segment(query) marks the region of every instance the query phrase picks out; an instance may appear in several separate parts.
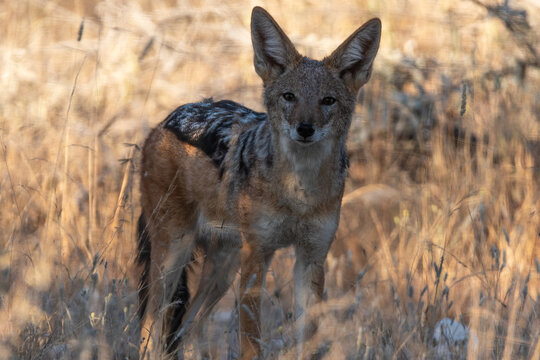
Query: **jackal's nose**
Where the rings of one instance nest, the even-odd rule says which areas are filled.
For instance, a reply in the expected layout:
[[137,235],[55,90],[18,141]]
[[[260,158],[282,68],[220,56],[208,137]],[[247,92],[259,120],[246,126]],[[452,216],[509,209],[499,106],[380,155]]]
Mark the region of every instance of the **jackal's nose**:
[[312,124],[304,123],[300,123],[297,127],[296,129],[298,134],[304,138],[308,138],[314,134],[315,130]]

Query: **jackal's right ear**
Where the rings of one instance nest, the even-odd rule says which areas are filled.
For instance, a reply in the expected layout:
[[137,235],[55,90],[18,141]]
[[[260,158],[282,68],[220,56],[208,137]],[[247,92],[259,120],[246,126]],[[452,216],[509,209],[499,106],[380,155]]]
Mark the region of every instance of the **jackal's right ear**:
[[251,30],[252,42],[254,50],[254,64],[257,74],[261,77],[264,82],[275,79],[280,75],[288,68],[298,63],[302,57],[297,51],[292,43],[270,14],[260,7],[255,7],[252,12],[251,25]]
[[328,57],[324,59],[324,63],[337,71],[337,72],[351,92],[356,93],[370,78],[374,59],[377,53],[379,46],[381,34],[381,22],[377,17],[367,22],[357,30],[348,38]]

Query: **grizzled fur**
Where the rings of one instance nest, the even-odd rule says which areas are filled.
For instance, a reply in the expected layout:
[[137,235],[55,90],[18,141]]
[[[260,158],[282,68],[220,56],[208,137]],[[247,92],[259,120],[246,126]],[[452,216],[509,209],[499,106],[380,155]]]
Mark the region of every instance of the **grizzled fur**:
[[[251,31],[254,53],[254,66],[264,85],[263,97],[266,113],[256,112],[230,100],[216,101],[211,99],[179,106],[150,133],[143,147],[141,190],[142,213],[139,224],[139,253],[136,260],[140,270],[141,359],[148,351],[153,359],[175,354],[187,336],[203,329],[201,324],[228,289],[241,267],[239,310],[242,359],[262,358],[260,308],[267,269],[276,250],[290,245],[295,248],[296,262],[293,270],[294,288],[294,309],[298,358],[303,356],[304,329],[316,330],[316,319],[310,317],[308,304],[322,300],[324,288],[324,263],[338,225],[348,163],[345,146],[358,91],[369,79],[380,38],[381,25],[379,19],[372,19],[357,30],[328,57],[320,61],[310,59],[299,54],[283,31],[265,10],[255,7],[252,14]],[[194,278],[191,264],[198,257],[200,268],[198,285],[187,280]],[[204,343],[194,346],[204,354]]]
[[226,169],[225,158],[229,150],[233,126],[239,126],[246,129],[242,134],[239,140],[239,146],[233,156],[241,175],[246,179],[249,174],[250,169],[255,162],[255,158],[260,159],[265,159],[264,163],[270,168],[272,164],[272,150],[271,137],[268,126],[266,114],[253,111],[238,103],[226,99],[215,103],[211,98],[202,102],[186,104],[179,107],[166,118],[164,127],[173,132],[178,139],[200,149],[211,158],[214,163],[220,170],[220,179]]

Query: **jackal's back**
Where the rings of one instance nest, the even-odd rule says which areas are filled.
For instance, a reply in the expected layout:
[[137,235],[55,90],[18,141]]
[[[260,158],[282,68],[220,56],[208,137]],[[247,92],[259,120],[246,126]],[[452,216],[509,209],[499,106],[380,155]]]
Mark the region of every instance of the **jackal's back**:
[[272,167],[273,157],[273,148],[267,115],[257,112],[230,100],[215,101],[208,99],[201,102],[182,105],[173,111],[149,136],[144,146],[142,168],[142,181],[143,207],[147,199],[149,209],[155,208],[157,202],[167,193],[188,208],[206,208],[203,203],[210,199],[217,204],[210,204],[210,209],[219,205],[223,208],[217,212],[225,211],[224,204],[233,194],[249,183],[250,178],[263,176]]
[[233,127],[246,135],[241,136],[240,146],[242,149],[238,151],[238,162],[245,166],[249,166],[255,151],[255,146],[263,146],[268,143],[269,137],[265,130],[265,125],[267,121],[267,114],[256,112],[238,103],[228,100],[214,102],[211,98],[202,102],[186,104],[179,107],[168,116],[162,126],[173,133],[181,141],[198,148],[211,158],[216,167],[220,169],[221,175],[225,168],[224,162],[227,154],[231,148],[231,140],[233,136]]

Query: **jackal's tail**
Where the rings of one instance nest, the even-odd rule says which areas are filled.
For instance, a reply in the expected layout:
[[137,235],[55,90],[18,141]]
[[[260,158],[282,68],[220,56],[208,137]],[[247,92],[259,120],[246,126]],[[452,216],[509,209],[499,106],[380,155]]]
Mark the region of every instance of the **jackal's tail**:
[[142,269],[139,282],[138,295],[139,301],[138,316],[142,319],[145,313],[148,301],[149,284],[149,280],[151,260],[151,244],[146,222],[143,212],[141,214],[138,221],[138,226],[137,230],[138,234],[138,250],[136,258],[136,262]]

